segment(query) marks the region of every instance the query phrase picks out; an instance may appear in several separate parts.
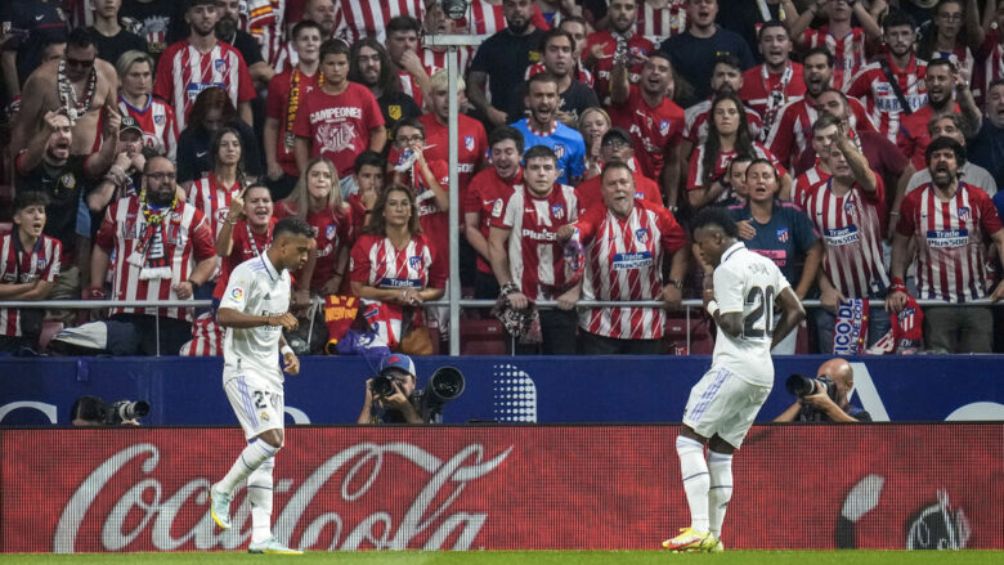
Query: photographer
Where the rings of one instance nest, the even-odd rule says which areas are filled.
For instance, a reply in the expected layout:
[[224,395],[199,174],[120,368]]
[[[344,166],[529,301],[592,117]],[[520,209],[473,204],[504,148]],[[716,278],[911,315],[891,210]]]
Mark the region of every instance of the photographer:
[[[420,411],[420,403],[421,391],[417,391],[417,377],[414,363],[410,357],[402,354],[392,354],[384,359],[378,376],[366,380],[365,401],[357,421],[360,425],[388,423],[422,424],[423,420]],[[386,387],[392,387],[393,392]]]
[[[808,379],[804,377],[793,375],[787,384],[788,390],[799,397],[791,406],[774,419],[774,422],[826,422],[839,423],[872,422],[870,414],[861,408],[850,404],[848,396],[853,388],[853,370],[849,362],[841,358],[834,358],[823,363],[819,368],[815,379]],[[806,391],[793,390],[793,380],[795,385],[810,381],[814,388],[810,392]]]
[[70,410],[70,421],[72,426],[77,427],[127,425],[132,426],[140,426],[139,419],[147,415],[150,407],[148,403],[141,401],[130,401],[124,400],[116,402],[110,405],[104,402],[100,397],[92,396],[82,396],[75,400]]

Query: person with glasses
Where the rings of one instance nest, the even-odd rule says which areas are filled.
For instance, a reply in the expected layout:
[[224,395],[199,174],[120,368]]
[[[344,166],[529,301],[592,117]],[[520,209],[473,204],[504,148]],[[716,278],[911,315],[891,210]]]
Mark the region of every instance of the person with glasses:
[[982,37],[978,7],[975,0],[940,0],[933,10],[934,18],[919,28],[920,38],[917,45],[918,58],[928,61],[944,58],[949,60],[967,77],[971,77],[975,60],[973,50],[979,50]]
[[[197,208],[177,198],[175,165],[164,156],[153,156],[145,162],[141,193],[120,199],[108,208],[97,235],[91,258],[91,284],[84,292],[84,299],[109,299],[119,301],[158,300],[190,300],[195,289],[208,281],[217,265],[216,251],[207,219]],[[107,348],[116,355],[175,355],[191,335],[193,308],[142,308],[122,306],[112,309],[106,323],[109,337],[118,336]],[[103,283],[114,252],[116,258],[111,293],[106,293]]]
[[97,58],[97,48],[88,32],[83,29],[76,29],[70,33],[63,57],[39,67],[24,83],[21,106],[13,125],[11,147],[25,147],[36,131],[45,127],[44,116],[48,111],[60,111],[69,118],[73,133],[73,141],[70,150],[72,155],[86,155],[97,151],[100,144],[99,126],[108,115],[102,110],[108,103],[116,99],[118,79],[114,67],[109,63]]

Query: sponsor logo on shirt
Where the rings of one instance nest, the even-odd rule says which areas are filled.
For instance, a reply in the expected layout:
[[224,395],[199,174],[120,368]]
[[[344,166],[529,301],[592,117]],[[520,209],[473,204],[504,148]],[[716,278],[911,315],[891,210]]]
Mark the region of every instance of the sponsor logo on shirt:
[[547,231],[538,232],[524,227],[521,232],[521,237],[536,241],[552,242],[557,240],[557,234],[553,232]]
[[926,235],[929,246],[935,248],[949,248],[962,247],[968,245],[969,241],[969,237],[968,230],[963,229],[957,230],[929,230]]
[[346,118],[362,119],[362,109],[358,107],[332,107],[326,108],[313,112],[310,116],[311,123],[314,123],[331,119]]
[[825,230],[824,234],[824,238],[828,246],[842,246],[855,244],[859,242],[860,236],[857,226],[852,225],[842,228]]
[[493,201],[485,201],[485,205],[491,204],[492,207],[491,216],[496,218],[500,217],[503,211],[504,205],[502,199],[496,199]]
[[638,269],[652,266],[653,262],[652,252],[646,251],[634,253],[618,253],[613,256],[613,269],[617,271]]
[[387,288],[421,288],[424,286],[422,281],[419,279],[404,279],[385,277],[380,280],[379,286]]

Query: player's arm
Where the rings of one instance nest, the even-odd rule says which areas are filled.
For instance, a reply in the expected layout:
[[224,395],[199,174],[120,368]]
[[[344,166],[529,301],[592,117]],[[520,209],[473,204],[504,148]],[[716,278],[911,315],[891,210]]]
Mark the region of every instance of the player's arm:
[[[220,326],[241,329],[253,328],[267,326],[280,326],[287,327],[285,322],[288,316],[295,321],[295,317],[288,313],[280,315],[270,315],[264,316],[249,314],[232,308],[222,307],[218,308],[217,317],[217,322]],[[291,329],[295,329],[295,324]]]
[[744,328],[743,311],[744,300],[743,293],[743,282],[741,277],[722,267],[714,269],[712,278],[714,299],[708,301],[705,306],[718,328],[731,337],[735,338],[741,336]]
[[782,314],[779,322],[774,331],[771,348],[779,343],[804,320],[806,316],[804,308],[795,293],[790,286],[786,286],[776,298],[776,302],[781,308]]

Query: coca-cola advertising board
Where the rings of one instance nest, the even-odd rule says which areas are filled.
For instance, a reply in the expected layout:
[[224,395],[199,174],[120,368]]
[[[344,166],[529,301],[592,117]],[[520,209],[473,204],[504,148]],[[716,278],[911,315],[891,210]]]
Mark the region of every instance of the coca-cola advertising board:
[[[382,549],[649,549],[690,522],[674,447],[676,426],[490,426],[482,427],[383,427],[291,428],[276,461],[274,534],[293,547],[315,550]],[[1004,548],[1004,424],[941,424],[937,425],[756,426],[734,460],[735,489],[722,537],[728,548]],[[235,529],[220,532],[208,516],[208,486],[224,474],[244,445],[238,429],[103,429],[5,430],[1,432],[0,541],[3,552],[58,552],[234,550],[244,548],[250,537],[249,512],[241,489],[233,506]]]

